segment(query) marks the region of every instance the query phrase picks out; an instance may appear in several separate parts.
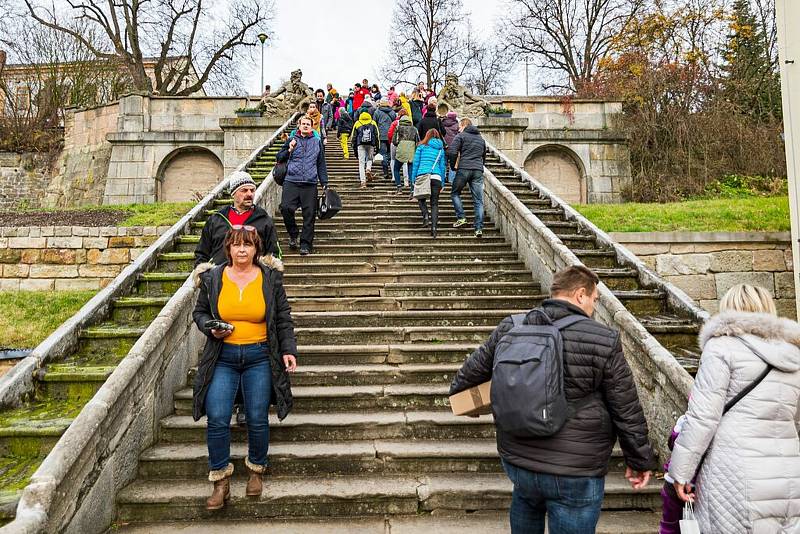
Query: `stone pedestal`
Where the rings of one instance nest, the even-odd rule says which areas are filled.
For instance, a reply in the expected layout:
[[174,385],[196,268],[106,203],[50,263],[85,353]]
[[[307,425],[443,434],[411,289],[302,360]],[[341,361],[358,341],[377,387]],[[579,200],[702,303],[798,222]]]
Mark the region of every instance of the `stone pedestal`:
[[524,133],[528,127],[528,119],[511,117],[509,118],[497,117],[479,117],[472,120],[486,140],[500,150],[514,162],[523,165],[525,156],[523,149],[524,147]]

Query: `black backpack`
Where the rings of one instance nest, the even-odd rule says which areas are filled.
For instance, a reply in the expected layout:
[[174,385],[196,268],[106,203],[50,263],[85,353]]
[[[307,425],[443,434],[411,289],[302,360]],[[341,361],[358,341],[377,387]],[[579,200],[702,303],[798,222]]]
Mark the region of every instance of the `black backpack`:
[[360,134],[359,145],[372,145],[374,142],[374,134],[372,125],[369,124],[360,128]]
[[536,438],[552,436],[560,430],[570,416],[570,407],[566,399],[564,388],[564,371],[563,342],[560,331],[568,326],[589,318],[579,314],[573,314],[553,322],[541,309],[533,310],[544,315],[550,324],[536,325],[524,324],[525,314],[512,315],[514,326],[499,340],[495,350],[490,397],[496,427],[506,433],[521,438]]
[[279,162],[274,165],[272,172],[273,178],[275,182],[278,186],[283,186],[286,176],[288,172],[288,161],[286,162]]

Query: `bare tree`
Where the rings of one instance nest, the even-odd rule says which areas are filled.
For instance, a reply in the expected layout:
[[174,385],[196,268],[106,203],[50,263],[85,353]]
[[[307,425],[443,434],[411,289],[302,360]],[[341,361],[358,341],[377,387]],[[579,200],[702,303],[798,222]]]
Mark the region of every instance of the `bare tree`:
[[[467,60],[465,70],[462,77],[462,83],[470,89],[472,93],[485,95],[500,94],[504,90],[509,74],[514,66],[512,58],[507,46],[493,38],[482,40],[477,38],[470,27],[466,37]],[[496,36],[499,32],[493,32]]]
[[601,60],[608,55],[618,34],[622,31],[642,7],[645,0],[510,0],[511,14],[505,19],[510,29],[509,44],[512,49],[533,59],[538,66],[565,77],[567,81],[548,84],[545,88],[581,93],[591,89],[591,82]]
[[[36,3],[40,0],[24,0],[30,16],[40,24],[74,38],[89,50],[96,59],[115,62],[127,71],[136,90],[167,95],[185,96],[199,91],[207,81],[217,75],[231,72],[231,66],[238,49],[255,46],[257,33],[267,30],[273,8],[269,0],[231,0],[222,11],[206,0],[154,0],[67,0],[71,17],[87,21],[105,37],[100,43],[91,42],[67,23],[63,14],[57,13],[54,7]],[[152,84],[145,66],[145,60],[149,55],[156,58]]]
[[409,0],[396,3],[392,16],[390,42],[389,46],[390,54],[382,71],[382,77],[393,83],[405,82],[415,84],[420,77],[424,78],[428,87],[436,89],[443,81],[446,73],[451,71],[461,74],[466,66],[466,48],[462,35],[459,29],[466,17],[461,0]]

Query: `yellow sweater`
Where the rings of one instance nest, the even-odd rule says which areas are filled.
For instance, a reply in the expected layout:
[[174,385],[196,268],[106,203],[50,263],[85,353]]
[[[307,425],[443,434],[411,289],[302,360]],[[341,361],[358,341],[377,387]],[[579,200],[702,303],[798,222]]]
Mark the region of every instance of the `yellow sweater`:
[[218,301],[218,308],[221,320],[232,324],[234,328],[232,334],[224,338],[224,342],[239,345],[263,342],[267,340],[266,305],[262,290],[262,274],[259,269],[257,277],[241,290],[228,276],[227,272],[223,271],[222,288]]

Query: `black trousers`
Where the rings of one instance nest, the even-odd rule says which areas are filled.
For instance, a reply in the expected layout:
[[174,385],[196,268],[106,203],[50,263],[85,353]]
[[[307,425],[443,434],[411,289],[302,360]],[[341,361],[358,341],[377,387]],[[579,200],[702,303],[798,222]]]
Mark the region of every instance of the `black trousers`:
[[300,236],[300,245],[313,249],[314,232],[318,192],[316,184],[298,184],[286,181],[283,186],[280,209],[287,232],[292,239],[296,239],[298,235],[298,229],[295,217],[295,211],[301,207],[303,221]]
[[431,197],[428,199],[419,199],[418,202],[424,220],[429,218],[427,203],[429,201],[431,205],[430,219],[429,220],[432,229],[436,229],[438,223],[439,197],[442,187],[442,182],[438,180],[430,180],[431,188]]

